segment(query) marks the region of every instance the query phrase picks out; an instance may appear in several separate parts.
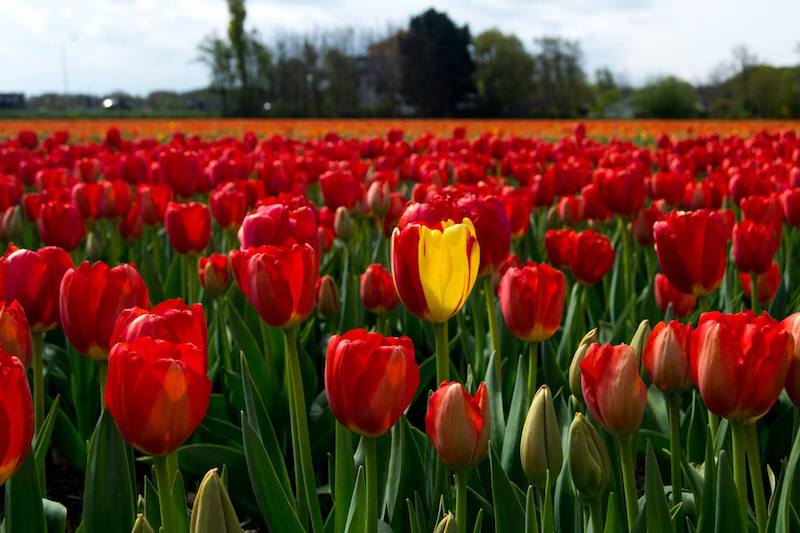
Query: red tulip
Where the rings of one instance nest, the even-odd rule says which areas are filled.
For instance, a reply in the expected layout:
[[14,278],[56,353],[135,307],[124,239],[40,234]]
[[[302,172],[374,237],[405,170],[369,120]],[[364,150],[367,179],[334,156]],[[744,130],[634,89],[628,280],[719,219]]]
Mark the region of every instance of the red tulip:
[[666,313],[670,303],[676,317],[685,317],[690,315],[696,307],[697,299],[693,294],[687,294],[677,290],[670,283],[668,279],[664,274],[658,273],[655,277],[655,297],[656,303],[662,313]]
[[201,168],[199,159],[196,153],[179,151],[174,149],[170,149],[162,153],[158,163],[161,173],[161,179],[179,196],[186,198],[190,198],[196,190],[201,177]]
[[545,233],[545,246],[549,262],[554,266],[561,269],[569,267],[572,262],[573,247],[572,243],[575,233],[572,229],[558,229],[556,230],[547,230]]
[[200,253],[207,245],[210,239],[211,229],[211,221],[208,207],[204,204],[193,202],[182,204],[170,201],[165,214],[165,226],[170,242],[177,252],[183,254],[193,254]]
[[98,360],[106,360],[110,347],[110,341],[116,320],[123,310],[133,307],[149,308],[148,289],[143,279],[132,265],[122,264],[110,269],[104,262],[97,262],[92,265],[84,261],[80,266],[67,271],[63,277],[60,287],[59,307],[62,326],[67,337],[78,352]]
[[207,353],[197,345],[187,342],[175,343],[146,336],[137,338],[130,343],[122,342],[114,345],[108,359],[108,372],[105,393],[105,404],[116,423],[123,438],[133,447],[149,455],[162,456],[171,453],[190,437],[205,417],[211,393],[211,384],[207,376]]
[[569,226],[574,226],[584,219],[584,202],[583,197],[570,195],[561,197],[559,200],[557,208],[557,212],[560,219],[563,223]]
[[780,200],[784,215],[787,222],[794,227],[800,227],[800,188],[795,188],[786,190],[780,195]]
[[103,216],[111,219],[123,216],[127,213],[131,206],[132,198],[130,187],[128,184],[120,179],[100,182],[101,191],[100,200],[100,206]]
[[563,274],[544,263],[539,264],[529,261],[524,267],[508,269],[501,279],[498,291],[501,309],[507,326],[515,336],[528,342],[540,342],[552,336],[558,328],[562,317],[566,291],[566,282]]
[[741,200],[740,207],[742,211],[743,218],[759,223],[773,224],[779,226],[783,223],[784,215],[780,200],[776,193],[768,196],[755,195],[746,197]]
[[[758,274],[758,302],[760,306],[765,306],[769,304],[775,296],[781,281],[781,274],[777,263],[773,260],[770,267],[766,273]],[[745,297],[751,301],[752,283],[752,275],[745,272],[739,272],[739,278]]]
[[366,309],[376,314],[384,314],[392,311],[397,305],[399,301],[391,275],[382,265],[375,263],[370,265],[360,277],[360,297]]
[[716,290],[723,278],[727,257],[727,230],[721,216],[716,211],[700,210],[688,213],[676,212],[665,215],[664,219],[655,223],[653,231],[656,251],[661,268],[672,286],[684,293],[700,296],[706,295]]
[[649,336],[642,359],[654,385],[665,394],[673,394],[683,391],[691,385],[690,360],[689,344],[692,327],[673,320],[668,323],[660,322],[654,327]]
[[133,203],[120,220],[119,222],[118,229],[121,236],[126,239],[133,240],[137,239],[142,236],[143,230],[143,219],[141,215],[139,204]]
[[57,246],[69,251],[77,247],[85,233],[84,219],[80,211],[74,204],[56,201],[51,201],[43,204],[38,212],[37,225],[40,237],[43,243],[49,246]]
[[245,217],[238,232],[238,237],[241,249],[268,245],[279,246],[291,241],[310,244],[315,250],[319,250],[318,222],[317,215],[311,207],[305,206],[292,207],[279,203],[259,207],[252,213]]
[[489,396],[485,382],[479,385],[473,397],[464,386],[456,382],[443,382],[437,390],[430,396],[425,421],[426,431],[443,463],[457,472],[471,468],[479,464],[487,454],[490,434],[489,411]]
[[136,201],[138,203],[144,223],[149,226],[158,225],[163,223],[167,207],[172,197],[172,190],[168,187],[164,185],[147,185],[143,184],[138,186]]
[[0,432],[0,485],[4,484],[21,466],[30,452],[34,427],[33,403],[24,366],[20,360],[0,348],[0,386],[3,392],[0,396],[0,416],[3,428]]
[[640,245],[645,246],[652,246],[654,242],[653,231],[654,224],[663,217],[663,213],[659,208],[659,204],[655,202],[646,208],[640,209],[634,217],[631,226],[633,236]]
[[606,275],[613,265],[615,258],[615,253],[608,238],[591,230],[586,230],[574,235],[572,239],[572,251],[570,255],[570,268],[574,276],[578,281],[588,285],[593,285],[599,282]]
[[30,328],[24,310],[16,300],[10,303],[0,301],[0,348],[19,359],[26,368],[30,365],[32,344]]
[[356,433],[366,436],[378,436],[389,430],[399,419],[413,398],[419,385],[419,369],[415,361],[412,341],[407,337],[387,337],[361,329],[354,329],[342,335],[332,335],[327,346],[325,369],[325,390],[330,408],[339,423]]
[[511,237],[514,239],[522,238],[527,231],[530,223],[530,217],[532,206],[532,196],[529,190],[525,188],[517,188],[508,186],[503,188],[503,193],[501,197],[511,229]]
[[461,198],[457,205],[462,212],[462,216],[469,218],[474,226],[480,248],[480,262],[479,275],[490,274],[494,273],[510,253],[511,228],[502,202],[496,197],[492,196],[481,198],[469,195]]
[[590,183],[581,188],[581,197],[583,201],[583,219],[600,221],[609,219],[612,215],[612,213],[603,201],[599,192],[597,185],[594,183]]
[[325,205],[333,211],[342,206],[349,210],[353,208],[357,202],[363,199],[364,193],[364,184],[355,177],[352,172],[339,170],[332,170],[322,174],[319,179],[320,188]]
[[229,183],[224,186],[212,192],[210,196],[210,203],[212,214],[221,228],[226,229],[234,229],[240,226],[245,216],[247,209],[247,205],[246,198],[244,193],[236,189],[235,185]]
[[132,343],[136,338],[144,336],[166,340],[174,343],[189,342],[200,348],[205,352],[207,348],[207,328],[205,315],[201,304],[186,305],[181,299],[172,299],[163,301],[149,310],[139,307],[128,308],[120,313],[115,323],[109,345],[113,348],[114,345],[121,342]]
[[71,190],[72,200],[79,209],[83,217],[87,219],[97,219],[101,217],[100,199],[101,189],[99,184],[95,183],[89,183],[79,182],[74,185]]
[[223,292],[227,287],[230,280],[230,275],[228,258],[225,254],[214,253],[207,257],[200,257],[198,264],[198,274],[201,285],[207,294],[217,295]]
[[644,179],[637,173],[628,169],[614,170],[609,169],[598,173],[596,181],[603,203],[614,213],[625,216],[633,214],[641,208],[644,202]]
[[788,395],[792,402],[796,405],[800,405],[800,311],[785,318],[781,323],[784,328],[791,334],[794,340],[794,348],[785,381],[785,388]]
[[736,266],[742,272],[761,274],[766,273],[781,242],[781,235],[780,226],[754,222],[748,219],[744,219],[736,224],[733,231],[733,253]]
[[608,344],[602,345],[595,343],[589,347],[584,358],[580,361],[582,393],[588,409],[592,416],[609,431],[619,434],[629,434],[641,425],[646,404],[647,388],[640,376],[637,356],[633,349],[625,344],[614,346]]
[[51,329],[57,325],[59,320],[58,299],[60,285],[65,272],[74,266],[71,258],[63,249],[55,247],[45,247],[35,251],[20,249],[10,246],[8,250],[0,260],[0,300],[7,302],[17,300],[24,310],[32,331],[39,332]]
[[782,325],[765,313],[757,317],[751,310],[736,314],[725,314],[718,312],[704,313],[691,337],[691,362],[693,379],[707,408],[717,415],[733,421],[755,421],[766,413],[777,400],[784,384],[794,349],[794,339]]
[[272,326],[278,328],[291,328],[306,319],[313,309],[318,271],[318,260],[312,247],[307,244],[289,244],[282,246],[264,246],[249,248],[243,251],[234,250],[230,256],[231,266],[239,287],[263,320]]

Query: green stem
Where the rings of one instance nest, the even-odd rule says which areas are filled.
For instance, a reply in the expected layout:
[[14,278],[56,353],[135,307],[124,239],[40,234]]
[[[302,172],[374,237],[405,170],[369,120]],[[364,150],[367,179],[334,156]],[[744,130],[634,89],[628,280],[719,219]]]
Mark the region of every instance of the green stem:
[[711,433],[712,445],[716,440],[719,424],[719,419],[717,415],[713,413],[709,410],[707,411],[709,428]]
[[458,533],[467,533],[467,482],[468,472],[455,472],[456,494],[456,523]]
[[353,489],[354,467],[353,460],[352,439],[350,430],[335,421],[335,479],[334,494],[335,526],[334,530],[338,533],[344,532],[345,528],[350,500]]
[[198,273],[196,267],[196,257],[192,254],[188,254],[183,257],[186,264],[187,301],[190,304],[199,300],[199,284]]
[[449,372],[450,366],[449,349],[448,324],[446,320],[444,323],[434,323],[436,352],[436,367],[437,387],[444,381],[449,380]]
[[108,365],[107,361],[103,360],[98,362],[98,372],[99,384],[100,400],[101,410],[104,409],[104,394],[106,382],[107,375]]
[[667,397],[667,401],[670,432],[670,456],[671,476],[673,507],[682,501],[681,465],[682,453],[681,448],[680,429],[679,397],[676,393]]
[[746,437],[742,423],[738,422],[731,422],[733,437],[732,455],[734,480],[736,485],[737,495],[740,507],[745,514],[748,508],[747,491],[747,478],[745,457],[746,441]]
[[485,375],[485,362],[484,345],[486,337],[484,323],[480,311],[480,305],[479,298],[469,298],[470,302],[474,329],[475,347],[475,369],[476,375]]
[[44,332],[33,332],[32,337],[32,358],[34,409],[35,430],[37,434],[42,425],[44,417],[44,374],[43,361],[44,339]]
[[537,389],[538,352],[538,343],[532,341],[529,345],[528,378],[528,402],[531,402]]
[[759,286],[759,278],[758,274],[754,273],[750,273],[751,283],[751,308],[754,313],[757,314],[759,313],[759,292],[758,294]]
[[623,476],[623,484],[627,516],[629,529],[632,529],[637,520],[639,511],[636,484],[634,472],[634,458],[632,448],[632,435],[616,435],[616,439],[621,467]]
[[763,533],[766,529],[767,521],[767,508],[765,498],[761,461],[757,432],[755,423],[744,426],[747,461],[749,468],[751,486],[753,494],[758,528],[759,533]]
[[378,514],[377,473],[376,444],[376,439],[372,437],[364,437],[363,441],[365,454],[366,492],[367,505],[366,510],[366,516],[365,533],[377,533]]
[[590,509],[591,521],[593,533],[600,533],[604,531],[604,527],[602,518],[603,508],[603,504],[602,497],[593,497],[590,503]]
[[628,231],[626,217],[618,217],[621,234],[623,249],[623,254],[622,258],[623,264],[623,279],[626,292],[628,292],[627,298],[635,298],[635,290],[633,286],[633,281],[631,269],[632,268],[631,251],[632,253],[631,236],[630,231]]
[[497,377],[497,382],[502,384],[501,371],[501,361],[499,332],[498,327],[495,307],[494,294],[491,276],[485,275],[482,280],[485,298],[485,302],[489,325],[490,335],[490,344],[491,350],[494,354],[494,370]]
[[175,530],[175,518],[171,495],[174,478],[177,468],[173,468],[172,453],[164,456],[158,456],[154,457],[155,472],[158,492],[161,517],[162,533],[173,533]]
[[316,493],[316,483],[314,479],[313,463],[311,453],[304,390],[297,347],[297,329],[293,328],[283,329],[286,346],[286,362],[288,369],[290,388],[289,401],[293,411],[296,431],[293,437],[293,453],[300,458],[300,471],[294,474],[303,480],[297,484],[302,483],[307,501],[313,530],[315,532],[321,532],[323,528],[321,513]]

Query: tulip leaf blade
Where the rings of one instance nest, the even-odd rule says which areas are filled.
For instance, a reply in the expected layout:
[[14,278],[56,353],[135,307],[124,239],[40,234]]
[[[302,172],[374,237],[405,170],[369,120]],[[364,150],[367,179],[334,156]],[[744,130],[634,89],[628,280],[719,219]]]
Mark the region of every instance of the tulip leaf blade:
[[615,533],[625,530],[620,516],[615,494],[612,490],[609,494],[604,527],[604,533]]
[[490,459],[492,498],[494,511],[495,531],[525,531],[523,508],[516,491],[503,468],[493,447],[490,445]]
[[795,438],[784,474],[784,481],[778,502],[776,511],[777,515],[776,529],[776,533],[787,533],[792,530],[790,521],[794,513],[791,500],[794,490],[794,483],[800,459],[800,432],[798,432]]
[[526,495],[525,518],[525,533],[538,533],[538,523],[534,495],[534,490],[532,485],[529,485]]
[[499,376],[496,375],[495,368],[494,359],[499,356],[498,353],[493,351],[489,358],[486,376],[486,382],[489,392],[490,421],[491,429],[491,444],[493,448],[502,451],[504,438],[506,429],[506,425],[503,407],[503,400],[502,383]]
[[520,437],[528,406],[528,392],[526,379],[527,373],[527,365],[524,357],[519,357],[514,387],[502,446],[501,463],[506,472],[511,473],[512,467],[519,464],[519,455]]
[[717,468],[715,518],[714,533],[722,533],[734,531],[746,531],[744,511],[737,503],[736,486],[733,477],[732,468],[729,456],[726,450],[720,450]]
[[66,529],[67,510],[65,506],[58,502],[46,499],[42,500],[47,530],[47,533],[63,533]]
[[275,491],[274,487],[278,486],[280,482],[271,459],[245,413],[241,413],[242,427],[245,456],[251,483],[258,507],[266,523],[271,530],[293,533],[303,533],[304,529],[299,520],[292,503],[283,491]]
[[41,428],[34,441],[33,451],[36,459],[37,469],[42,471],[47,453],[49,448],[60,402],[60,394],[53,401],[47,415],[44,420]]
[[84,488],[83,524],[85,533],[129,533],[135,519],[135,511],[133,487],[127,447],[122,439],[109,411],[104,409],[101,413],[89,445]]
[[5,515],[5,526],[4,533],[27,533],[31,531],[46,531],[46,523],[35,460],[33,454],[29,453],[19,470],[6,482],[4,507]]
[[345,533],[359,533],[363,528],[366,521],[366,484],[364,466],[359,466],[356,476],[353,493],[351,498],[345,526]]
[[668,506],[665,495],[663,483],[651,441],[647,440],[645,467],[645,508],[647,531],[654,533],[672,533],[673,529]]

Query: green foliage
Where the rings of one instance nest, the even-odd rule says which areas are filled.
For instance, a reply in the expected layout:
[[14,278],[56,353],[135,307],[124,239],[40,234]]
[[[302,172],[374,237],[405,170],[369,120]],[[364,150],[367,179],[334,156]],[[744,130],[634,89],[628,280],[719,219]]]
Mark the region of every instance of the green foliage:
[[649,83],[637,91],[633,97],[633,101],[637,116],[659,118],[691,118],[698,114],[697,100],[694,88],[687,82],[673,76],[668,76]]

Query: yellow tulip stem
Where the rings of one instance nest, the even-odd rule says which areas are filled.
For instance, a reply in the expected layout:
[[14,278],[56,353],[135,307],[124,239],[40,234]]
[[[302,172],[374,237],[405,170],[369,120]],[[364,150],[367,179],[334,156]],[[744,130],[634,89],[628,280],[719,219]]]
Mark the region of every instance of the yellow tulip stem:
[[447,321],[440,323],[434,323],[436,354],[436,373],[437,381],[436,386],[449,379],[450,360],[449,359],[449,346],[448,325]]
[[483,284],[490,334],[491,350],[494,354],[494,370],[498,383],[502,383],[501,370],[501,361],[499,333],[496,314],[494,294],[491,276],[485,275],[483,278]]

